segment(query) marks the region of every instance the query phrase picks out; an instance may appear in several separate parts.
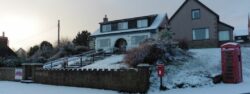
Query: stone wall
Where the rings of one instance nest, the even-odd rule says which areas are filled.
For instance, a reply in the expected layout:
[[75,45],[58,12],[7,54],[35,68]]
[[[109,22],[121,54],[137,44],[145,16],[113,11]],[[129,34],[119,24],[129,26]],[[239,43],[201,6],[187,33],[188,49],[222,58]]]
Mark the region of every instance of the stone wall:
[[149,67],[141,67],[137,69],[120,69],[116,70],[112,69],[111,70],[105,69],[85,69],[81,70],[77,69],[59,69],[55,70],[43,69],[38,69],[36,70],[33,78],[34,82],[39,83],[45,84],[60,85],[72,86],[83,87],[105,89],[115,90],[127,92],[138,92],[143,93],[147,92],[147,91],[149,87],[149,82],[150,74]]
[[13,68],[1,67],[0,70],[0,80],[9,81],[14,81],[15,79],[15,68]]

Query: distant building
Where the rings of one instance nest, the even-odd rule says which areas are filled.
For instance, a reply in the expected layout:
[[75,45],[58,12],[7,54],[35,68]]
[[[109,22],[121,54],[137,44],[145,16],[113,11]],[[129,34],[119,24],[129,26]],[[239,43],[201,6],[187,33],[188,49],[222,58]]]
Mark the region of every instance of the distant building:
[[8,39],[9,38],[5,37],[5,34],[4,31],[2,36],[0,36],[0,58],[7,58],[12,57],[16,57],[16,55],[8,46]]
[[26,59],[27,57],[27,52],[23,49],[21,48],[17,50],[16,53],[19,58]]
[[236,36],[235,37],[235,41],[239,43],[244,43],[249,42],[249,35],[238,35]]
[[249,45],[250,39],[250,15],[248,15],[248,33],[246,34],[236,35],[235,37],[235,41],[239,43],[248,43]]
[[143,16],[131,18],[121,19],[112,21],[108,21],[107,15],[103,20],[104,21],[100,23],[100,28],[95,32],[91,35],[94,39],[95,41],[95,49],[97,50],[101,49],[108,52],[116,52],[114,51],[122,52],[134,47],[136,47],[147,38],[155,38],[157,33],[158,32],[162,29],[166,28],[168,22],[168,18],[166,14],[155,14],[153,15]]
[[233,41],[234,37],[233,38],[233,33],[234,27],[220,21],[220,16],[205,5],[198,0],[185,0],[185,1],[169,20],[169,24],[171,28],[171,31],[175,33],[173,37],[173,39],[179,41],[179,40],[183,40],[187,41],[188,45],[191,47],[206,47],[218,47],[223,43]]

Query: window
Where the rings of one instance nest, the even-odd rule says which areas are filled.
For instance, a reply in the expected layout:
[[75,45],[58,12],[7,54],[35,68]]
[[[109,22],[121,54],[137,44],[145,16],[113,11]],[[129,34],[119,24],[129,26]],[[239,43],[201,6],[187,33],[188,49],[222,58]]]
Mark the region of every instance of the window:
[[133,45],[137,45],[144,41],[146,38],[147,40],[147,35],[142,35],[138,36],[132,36],[131,39],[131,44]]
[[137,23],[137,27],[139,28],[148,27],[148,20],[146,19],[142,19],[144,20],[138,20]]
[[97,42],[99,42],[99,47],[102,48],[106,47],[110,47],[110,42],[111,44],[110,39],[101,39]]
[[230,36],[229,31],[220,31],[219,34],[219,41],[226,41],[230,40]]
[[237,40],[241,40],[242,38],[241,37],[237,37]]
[[200,19],[201,14],[200,13],[200,9],[193,9],[192,12],[192,18],[193,20]]
[[205,28],[200,28],[202,29],[193,29],[193,40],[202,40],[209,39],[209,29]]
[[108,25],[102,25],[102,32],[110,32],[111,30],[111,24],[106,24]]
[[121,30],[128,29],[128,22],[120,22],[122,23],[118,23],[118,29]]

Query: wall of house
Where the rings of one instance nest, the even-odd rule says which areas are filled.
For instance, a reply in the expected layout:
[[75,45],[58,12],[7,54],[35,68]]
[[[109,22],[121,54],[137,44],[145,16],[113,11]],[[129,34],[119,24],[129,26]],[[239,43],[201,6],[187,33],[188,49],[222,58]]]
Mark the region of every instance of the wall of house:
[[[171,28],[171,32],[172,31],[176,34],[172,37],[176,40],[186,40],[188,43],[190,47],[217,47],[218,45],[218,37],[217,39],[218,33],[217,34],[218,24],[218,20],[217,16],[210,12],[209,11],[194,0],[188,0],[188,1],[175,16],[170,22],[169,24]],[[209,40],[197,40],[193,41],[192,29],[194,28],[208,28],[209,30]],[[192,20],[192,9],[200,9],[201,17],[199,20]]]
[[226,41],[219,41],[219,45],[221,45],[227,42],[231,42],[234,41],[233,29],[223,24],[219,23],[218,32],[223,31],[229,31],[230,40]]
[[15,68],[13,68],[1,67],[0,70],[0,80],[4,80],[7,81],[5,80],[10,81],[14,81],[15,79]]
[[[114,35],[110,35],[97,37],[95,39],[95,46],[96,44],[95,48],[96,50],[101,49],[102,49],[108,52],[112,52],[114,47],[115,47],[115,44],[118,39],[125,39],[127,43],[127,47],[126,48],[127,50],[138,46],[139,45],[132,45],[132,42],[131,37],[134,36],[138,36],[145,35],[149,37],[147,38],[151,37],[151,33],[149,32],[142,32],[138,33],[126,33]],[[102,47],[98,46],[99,44],[99,40],[100,40],[103,39],[110,39],[110,46],[108,47]],[[133,31],[136,32],[138,31]]]
[[106,89],[121,91],[128,92],[139,92],[146,93],[149,87],[149,82],[150,74],[149,67],[141,67],[137,69],[120,69],[116,70],[110,69],[112,70],[104,69],[93,69],[95,70],[88,69],[80,70],[74,69],[76,70],[51,70],[37,69],[33,78],[34,82],[39,83],[45,84],[60,85],[72,86],[83,87],[93,88]]

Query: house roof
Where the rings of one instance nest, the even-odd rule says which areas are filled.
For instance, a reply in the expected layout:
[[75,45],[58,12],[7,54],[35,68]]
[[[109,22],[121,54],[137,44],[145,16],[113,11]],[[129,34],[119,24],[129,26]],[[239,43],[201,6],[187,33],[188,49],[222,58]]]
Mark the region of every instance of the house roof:
[[[210,12],[215,15],[216,15],[216,16],[219,20],[219,15],[205,5],[198,0],[192,0],[194,1],[201,5],[203,7]],[[184,6],[185,5],[189,2],[187,1],[191,1],[189,0],[185,0],[185,1],[177,10],[169,20],[170,23],[171,21],[179,12]]]
[[16,57],[16,55],[8,46],[0,45],[0,57],[9,57],[13,56]]
[[[93,32],[91,36],[95,36],[104,35],[116,34],[128,32],[140,31],[147,30],[158,29],[159,26],[160,28],[160,26],[164,20],[167,16],[167,14],[165,13],[161,14],[153,14],[157,16],[153,22],[149,27],[143,28],[130,29],[124,30],[120,30],[109,32],[102,32],[101,34],[100,29],[100,28],[98,29],[94,32]],[[137,18],[142,18],[140,17],[134,17]],[[117,21],[121,21],[119,20],[114,20]],[[153,15],[148,15],[151,16]],[[144,17],[146,16],[141,16]],[[122,20],[124,20],[123,18]]]
[[234,30],[234,27],[223,22],[219,21],[219,25],[220,24],[224,25]]
[[144,19],[144,18],[153,17],[157,16],[157,14],[153,14],[153,15],[142,16],[138,17],[128,18],[115,20],[110,21],[106,22],[100,22],[100,24],[108,24],[113,23],[126,21],[131,20]]
[[[209,8],[201,2],[198,0],[192,0],[194,1],[201,5],[203,7],[211,13],[215,15],[218,19],[219,24],[221,24],[233,29],[234,31],[234,27],[223,22],[219,21],[219,15],[211,9]],[[169,20],[169,24],[172,20],[179,12],[184,6],[184,5],[188,3],[188,1],[191,1],[189,0],[185,0],[185,1],[177,10]]]

